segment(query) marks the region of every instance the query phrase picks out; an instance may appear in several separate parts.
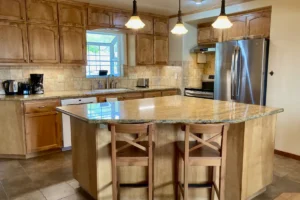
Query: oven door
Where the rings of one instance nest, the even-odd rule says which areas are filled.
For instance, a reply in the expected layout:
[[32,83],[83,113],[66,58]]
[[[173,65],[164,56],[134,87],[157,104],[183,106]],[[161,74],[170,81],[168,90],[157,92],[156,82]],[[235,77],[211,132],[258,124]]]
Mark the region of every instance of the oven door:
[[192,97],[201,98],[210,99],[214,99],[214,97],[213,92],[205,92],[201,91],[189,90],[185,90],[185,96]]

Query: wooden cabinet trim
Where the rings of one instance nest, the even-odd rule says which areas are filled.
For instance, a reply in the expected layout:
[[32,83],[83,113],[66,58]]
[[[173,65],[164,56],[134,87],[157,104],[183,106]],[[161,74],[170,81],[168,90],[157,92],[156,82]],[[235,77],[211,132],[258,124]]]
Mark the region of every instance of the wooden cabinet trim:
[[[58,26],[53,26],[38,24],[29,24],[28,27],[28,31],[29,37],[28,35],[29,43],[29,54],[30,58],[29,62],[32,63],[49,63],[54,64],[59,63],[60,58],[59,51],[59,41]],[[40,35],[36,32],[35,32],[35,36],[33,31],[40,31]],[[49,51],[51,46],[52,48],[52,52],[47,52],[48,49]],[[45,38],[42,37],[46,37],[47,35],[47,39]],[[49,57],[52,56],[51,58]]]
[[0,19],[3,20],[21,21],[25,21],[26,17],[25,4],[25,0],[0,0]]
[[[86,33],[85,29],[76,27],[62,27],[64,26],[60,27],[60,45],[61,63],[70,64],[78,64],[82,65],[86,64]],[[81,44],[75,43],[75,42],[69,35],[65,37],[65,34],[70,34],[73,38],[80,37],[81,37]],[[76,45],[75,47],[73,46]],[[79,52],[74,52],[77,51]]]
[[[27,0],[26,5],[27,17],[27,21],[30,23],[39,23],[57,25],[58,23],[58,17],[57,2],[52,1],[40,0]],[[42,14],[43,18],[42,18],[37,14]]]
[[154,64],[159,65],[167,65],[169,61],[169,38],[165,36],[154,36]]
[[[2,48],[2,53],[0,49],[0,62],[5,63],[27,63],[28,61],[28,44],[27,33],[27,29],[25,24],[20,22],[15,22],[1,21],[0,24],[0,34],[2,39],[0,41],[0,45]],[[17,48],[19,48],[19,52],[17,52]]]
[[152,35],[142,34],[138,34],[136,38],[136,61],[137,65],[153,65],[154,63],[154,36]]
[[[86,9],[84,6],[73,4],[60,3],[58,4],[59,20],[59,25],[75,27],[85,27],[86,25]],[[75,19],[77,20],[75,21],[71,21]]]

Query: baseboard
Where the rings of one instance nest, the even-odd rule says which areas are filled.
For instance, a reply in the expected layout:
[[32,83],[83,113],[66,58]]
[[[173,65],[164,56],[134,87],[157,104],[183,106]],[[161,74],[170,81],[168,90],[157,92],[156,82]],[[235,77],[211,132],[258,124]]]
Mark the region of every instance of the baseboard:
[[300,162],[300,156],[295,154],[290,153],[278,150],[275,149],[274,152],[275,154],[290,158],[297,160],[299,160]]

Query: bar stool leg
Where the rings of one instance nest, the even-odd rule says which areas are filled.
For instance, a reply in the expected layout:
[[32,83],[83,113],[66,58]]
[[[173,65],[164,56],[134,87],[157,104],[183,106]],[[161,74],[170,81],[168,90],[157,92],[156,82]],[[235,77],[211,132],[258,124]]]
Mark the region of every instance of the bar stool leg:
[[149,129],[148,139],[149,143],[148,156],[148,198],[149,200],[153,200],[153,152],[152,137],[153,129],[152,124]]
[[116,127],[112,126],[111,135],[112,154],[112,194],[113,200],[117,200],[118,195],[117,184],[117,172],[116,155],[116,137],[115,128]]
[[180,171],[179,170],[179,164],[180,166],[179,158],[179,154],[175,143],[175,167],[174,171],[175,169],[174,174],[174,194],[175,200],[179,200],[180,197],[179,196],[178,192],[179,186],[178,184],[180,183],[179,176]]
[[188,200],[188,187],[189,179],[188,181],[189,171],[189,126],[186,126],[185,138],[185,142],[184,159],[184,200]]
[[[216,182],[215,181],[216,177],[216,167],[210,167],[211,179],[212,183]],[[214,184],[213,184],[211,189],[210,200],[214,200],[215,198],[214,199],[215,195],[215,189]]]

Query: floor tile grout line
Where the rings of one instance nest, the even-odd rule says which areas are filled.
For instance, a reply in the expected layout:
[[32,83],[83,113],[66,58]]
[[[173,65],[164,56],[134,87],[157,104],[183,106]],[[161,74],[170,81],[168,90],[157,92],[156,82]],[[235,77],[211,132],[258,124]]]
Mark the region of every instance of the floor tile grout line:
[[3,186],[1,181],[0,180],[0,185],[2,188],[6,196],[7,200],[9,199],[9,198],[5,189],[4,186]]
[[[31,178],[26,170],[22,164],[18,161],[18,162],[22,168],[29,179],[30,179],[33,184],[34,182]],[[40,189],[39,186],[37,189],[42,195],[45,199],[46,200],[48,199],[46,197]]]

